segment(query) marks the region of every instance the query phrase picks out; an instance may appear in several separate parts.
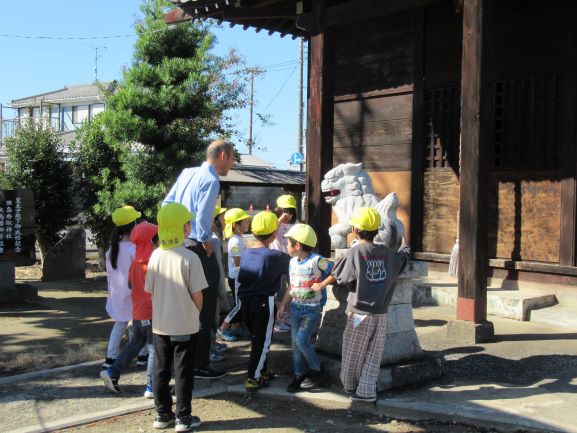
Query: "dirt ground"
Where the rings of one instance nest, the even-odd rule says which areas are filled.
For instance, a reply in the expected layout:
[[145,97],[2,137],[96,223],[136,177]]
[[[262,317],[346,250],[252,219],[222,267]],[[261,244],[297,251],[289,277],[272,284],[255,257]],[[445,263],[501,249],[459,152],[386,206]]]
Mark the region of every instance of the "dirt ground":
[[[241,431],[251,433],[263,432],[270,433],[278,432],[289,433],[303,432],[312,433],[379,432],[403,433],[440,432],[463,433],[480,431],[472,427],[462,425],[427,421],[415,423],[395,420],[382,416],[358,413],[350,410],[348,404],[323,402],[323,408],[301,401],[292,401],[274,400],[258,395],[225,394],[209,398],[197,399],[193,401],[193,413],[201,418],[202,424],[198,430],[204,432],[231,433]],[[61,433],[68,432],[104,433],[117,432],[132,432],[145,433],[159,431],[152,427],[154,412],[149,410],[60,431]]]

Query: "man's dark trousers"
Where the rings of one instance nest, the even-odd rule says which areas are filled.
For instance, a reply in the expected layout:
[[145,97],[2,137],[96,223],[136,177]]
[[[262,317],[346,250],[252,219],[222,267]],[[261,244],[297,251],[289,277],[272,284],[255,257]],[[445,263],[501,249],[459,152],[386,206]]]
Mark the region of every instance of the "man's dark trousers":
[[186,247],[197,254],[201,262],[209,288],[202,290],[203,300],[203,304],[199,319],[200,321],[200,330],[197,335],[197,343],[195,364],[194,367],[205,370],[209,368],[209,359],[211,343],[211,335],[215,330],[215,319],[218,295],[218,287],[220,275],[220,270],[214,253],[208,258],[204,248],[200,242],[195,245]]

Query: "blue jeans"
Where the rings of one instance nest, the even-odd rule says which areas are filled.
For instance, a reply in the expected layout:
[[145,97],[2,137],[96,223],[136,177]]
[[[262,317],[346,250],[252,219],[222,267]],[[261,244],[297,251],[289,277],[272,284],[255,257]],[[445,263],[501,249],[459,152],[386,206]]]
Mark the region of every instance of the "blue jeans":
[[154,353],[152,347],[152,330],[151,321],[133,320],[133,324],[132,326],[133,332],[131,338],[111,367],[112,378],[119,378],[122,372],[128,368],[129,364],[139,353],[143,346],[147,345],[149,349],[149,355],[147,371],[147,385],[151,386],[154,359],[154,355],[151,357],[151,351],[153,355]]
[[303,375],[306,369],[305,360],[309,368],[315,370],[320,370],[320,362],[316,354],[314,346],[311,340],[311,336],[316,329],[321,317],[321,306],[304,305],[292,302],[290,306],[290,316],[292,344],[293,369],[295,375]]

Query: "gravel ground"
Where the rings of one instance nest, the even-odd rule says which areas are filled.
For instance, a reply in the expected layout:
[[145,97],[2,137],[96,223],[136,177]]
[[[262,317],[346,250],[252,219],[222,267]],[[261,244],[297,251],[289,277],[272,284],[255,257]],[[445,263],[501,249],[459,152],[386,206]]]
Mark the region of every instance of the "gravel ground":
[[[479,432],[475,428],[463,425],[434,422],[422,422],[416,423],[394,420],[383,416],[363,414],[349,410],[347,403],[323,403],[322,407],[300,401],[273,400],[258,395],[252,396],[245,396],[238,394],[227,394],[208,399],[198,399],[193,401],[193,413],[201,418],[202,424],[199,430],[203,432],[231,433],[240,431],[252,433],[268,433],[279,432],[288,433],[305,432],[309,433],[388,432],[394,433],[409,432],[447,432],[456,433]],[[109,433],[113,432],[132,432],[145,433],[159,431],[152,427],[153,411],[149,410],[129,415],[117,417],[84,426],[58,431],[63,432]]]

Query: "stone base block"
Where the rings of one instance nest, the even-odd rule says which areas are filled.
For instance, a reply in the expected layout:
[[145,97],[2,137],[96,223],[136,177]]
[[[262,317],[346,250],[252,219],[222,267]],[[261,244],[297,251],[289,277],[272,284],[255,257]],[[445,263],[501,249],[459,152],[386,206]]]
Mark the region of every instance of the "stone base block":
[[43,263],[43,275],[42,279],[45,281],[70,278],[85,278],[86,258],[86,237],[84,229],[80,227],[71,227],[63,239],[59,242],[47,253]]
[[447,336],[449,339],[459,341],[468,344],[476,344],[489,341],[494,337],[494,328],[492,322],[476,323],[468,321],[458,320],[453,320],[448,323],[447,328]]
[[17,283],[14,290],[0,290],[0,303],[17,303],[25,301],[32,301],[36,300],[38,291],[36,288],[28,284]]
[[396,333],[389,333],[386,337],[381,365],[392,364],[409,359],[417,359],[423,356],[423,352],[418,339],[415,329],[411,329],[413,330]]
[[12,262],[5,262],[1,261],[0,264],[0,291],[8,290],[13,291],[15,288],[15,264]]
[[[442,358],[429,357],[425,356],[417,359],[384,366],[380,368],[378,391],[381,392],[393,388],[411,385],[431,380],[438,379],[442,374]],[[333,358],[326,358],[321,355],[320,358],[327,373],[335,384],[340,384],[340,373],[341,365],[340,361]]]

